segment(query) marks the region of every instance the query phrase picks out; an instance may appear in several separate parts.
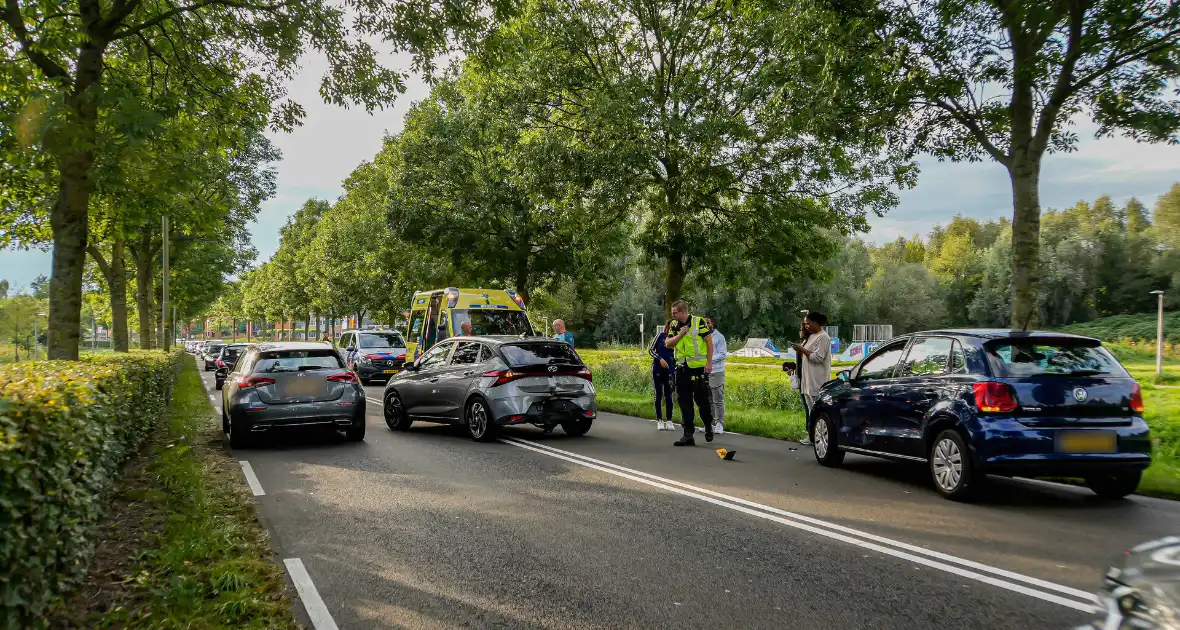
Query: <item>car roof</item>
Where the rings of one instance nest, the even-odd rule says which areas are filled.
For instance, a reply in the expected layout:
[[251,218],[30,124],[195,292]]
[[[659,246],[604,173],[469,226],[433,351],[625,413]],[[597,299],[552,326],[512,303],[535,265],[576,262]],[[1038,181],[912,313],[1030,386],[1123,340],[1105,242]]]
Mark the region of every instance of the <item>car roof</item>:
[[262,342],[257,344],[257,348],[261,351],[290,350],[315,350],[330,349],[331,345],[324,342],[286,341],[279,341],[271,342]]
[[243,342],[237,342],[228,344],[227,343],[227,347],[245,347],[250,345],[250,344]]
[[351,333],[396,333],[400,334],[400,331],[392,328],[370,329],[358,329],[352,328],[341,331],[340,334]]
[[1069,333],[1050,331],[1033,330],[1027,331],[997,328],[992,329],[982,328],[975,328],[971,329],[943,329],[917,332],[904,336],[919,335],[948,335],[974,337],[987,340],[1004,339],[1070,339],[1086,341],[1098,341],[1096,338]]

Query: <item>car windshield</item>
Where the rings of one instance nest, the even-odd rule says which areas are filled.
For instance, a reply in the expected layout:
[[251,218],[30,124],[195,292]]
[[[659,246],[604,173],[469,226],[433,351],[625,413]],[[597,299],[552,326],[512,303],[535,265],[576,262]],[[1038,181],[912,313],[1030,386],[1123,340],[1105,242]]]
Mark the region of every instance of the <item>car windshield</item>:
[[472,325],[472,334],[480,336],[508,336],[533,335],[533,330],[525,313],[521,311],[516,311],[492,309],[452,309],[452,323],[455,333],[459,334],[463,322],[470,321]]
[[1097,375],[1126,377],[1127,373],[1113,356],[1099,344],[1084,340],[1060,340],[1029,339],[995,341],[984,346],[998,377],[1021,377],[1050,375],[1081,376]]
[[510,344],[502,346],[501,350],[510,366],[515,367],[540,364],[568,364],[581,365],[582,362],[571,346],[562,342],[552,342],[548,343]]
[[381,333],[361,333],[359,347],[369,349],[398,348],[405,348],[405,342],[400,333],[394,332],[383,332]]
[[300,371],[324,369],[336,369],[344,367],[339,357],[332,349],[315,350],[276,350],[261,353],[254,369],[254,373],[296,372]]

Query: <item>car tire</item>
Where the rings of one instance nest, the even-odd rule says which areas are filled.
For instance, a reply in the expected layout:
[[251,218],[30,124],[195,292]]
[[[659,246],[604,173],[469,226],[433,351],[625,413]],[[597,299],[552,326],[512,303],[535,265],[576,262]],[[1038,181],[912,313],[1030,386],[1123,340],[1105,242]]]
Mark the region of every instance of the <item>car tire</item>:
[[250,445],[251,440],[247,434],[239,429],[241,427],[235,427],[235,423],[232,418],[227,416],[223,423],[224,429],[231,448],[236,449],[244,448]]
[[471,438],[478,442],[486,442],[494,440],[498,428],[485,401],[481,398],[475,398],[468,403],[464,415],[466,427]]
[[953,500],[967,500],[974,496],[981,485],[982,476],[975,473],[971,457],[962,434],[954,429],[947,429],[940,432],[930,444],[928,455],[928,466],[935,489],[946,498]]
[[1141,480],[1141,472],[1136,472],[1111,475],[1093,476],[1085,478],[1086,485],[1100,498],[1109,500],[1120,499],[1135,492]]
[[396,391],[390,391],[385,394],[383,409],[383,414],[386,424],[391,430],[398,431],[404,431],[410,428],[412,421],[405,412],[405,410],[400,398]]
[[364,440],[366,432],[366,425],[362,417],[359,422],[354,423],[354,425],[345,429],[345,436],[348,441],[357,442]]
[[589,418],[583,419],[575,419],[561,423],[562,428],[565,433],[570,436],[575,437],[583,436],[589,431],[593,424],[593,419]]
[[813,443],[815,457],[818,463],[827,467],[837,467],[842,465],[846,453],[838,448],[838,431],[833,420],[825,413],[816,414],[810,437]]

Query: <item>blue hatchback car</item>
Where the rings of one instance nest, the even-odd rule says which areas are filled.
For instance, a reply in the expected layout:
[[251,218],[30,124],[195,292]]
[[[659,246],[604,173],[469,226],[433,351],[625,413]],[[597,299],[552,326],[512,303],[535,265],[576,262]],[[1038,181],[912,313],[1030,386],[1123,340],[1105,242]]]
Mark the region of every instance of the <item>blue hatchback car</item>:
[[1143,404],[1139,385],[1097,339],[1060,333],[998,330],[949,330],[915,333],[890,340],[857,365],[823,386],[812,411],[815,458],[824,466],[839,466],[848,452],[926,464],[938,492],[951,499],[968,498],[985,480],[986,475],[1082,478],[1099,497],[1118,498],[1134,492],[1151,459],[1150,430],[1142,418]]

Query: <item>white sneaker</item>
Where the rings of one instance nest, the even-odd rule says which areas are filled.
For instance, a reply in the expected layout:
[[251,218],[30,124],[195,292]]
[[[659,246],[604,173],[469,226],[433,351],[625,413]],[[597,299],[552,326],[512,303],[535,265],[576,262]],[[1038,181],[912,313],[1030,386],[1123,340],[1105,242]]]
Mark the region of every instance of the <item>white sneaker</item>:
[[722,423],[714,423],[713,428],[715,434],[719,435],[724,433],[724,427]]
[[812,441],[809,438],[805,437],[798,442],[802,445],[812,445]]

